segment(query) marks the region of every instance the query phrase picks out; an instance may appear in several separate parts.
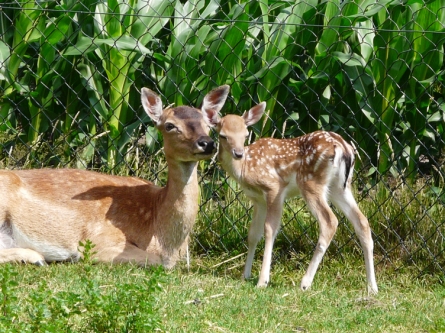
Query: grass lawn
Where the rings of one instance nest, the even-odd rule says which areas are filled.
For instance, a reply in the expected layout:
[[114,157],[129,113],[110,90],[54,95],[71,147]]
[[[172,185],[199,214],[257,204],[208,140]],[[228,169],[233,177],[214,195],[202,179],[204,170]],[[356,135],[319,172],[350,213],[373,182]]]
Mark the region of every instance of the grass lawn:
[[[189,272],[168,272],[168,278],[171,282],[161,292],[159,302],[165,331],[172,332],[371,332],[445,332],[445,289],[443,285],[433,282],[433,278],[417,279],[413,273],[408,270],[401,272],[390,272],[390,269],[377,272],[378,284],[380,289],[378,295],[368,297],[365,286],[364,266],[360,261],[349,258],[346,263],[332,259],[320,268],[311,290],[304,292],[300,291],[299,284],[304,272],[295,270],[292,263],[278,264],[273,267],[271,285],[265,289],[256,289],[254,279],[250,281],[240,281],[242,266],[232,269],[233,263],[217,270],[206,268],[206,260],[196,263]],[[256,267],[257,275],[260,267]]]
[[183,264],[170,271],[137,268],[133,265],[81,264],[55,264],[44,267],[36,267],[29,265],[0,265],[0,282],[2,289],[0,332],[143,332],[147,331],[170,332],[445,332],[445,287],[433,276],[420,278],[409,268],[396,272],[389,268],[377,267],[378,296],[368,296],[366,292],[364,266],[360,258],[351,255],[344,259],[327,258],[320,267],[311,289],[306,292],[300,291],[299,284],[304,272],[296,268],[294,260],[276,263],[272,267],[272,282],[268,288],[260,289],[255,287],[260,261],[255,262],[252,280],[244,281],[240,280],[244,256],[220,265],[225,258],[192,258],[190,269]]

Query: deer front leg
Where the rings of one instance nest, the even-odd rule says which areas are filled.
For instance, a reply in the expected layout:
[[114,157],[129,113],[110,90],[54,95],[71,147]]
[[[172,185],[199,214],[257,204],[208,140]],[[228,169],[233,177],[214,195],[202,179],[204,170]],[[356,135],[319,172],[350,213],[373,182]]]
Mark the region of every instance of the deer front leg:
[[264,228],[265,219],[267,210],[266,209],[266,203],[264,202],[253,201],[253,218],[251,224],[249,228],[248,239],[248,252],[245,265],[243,278],[248,279],[251,277],[251,271],[255,253],[256,247],[263,234]]
[[314,216],[316,217],[319,223],[319,237],[318,242],[306,273],[303,278],[300,286],[302,290],[307,290],[311,285],[319,265],[336,231],[338,225],[338,221],[329,206],[326,200],[323,196],[319,197],[316,195],[306,193],[305,198],[309,208]]
[[37,265],[42,266],[46,265],[46,262],[42,254],[30,249],[20,248],[11,248],[5,249],[0,250],[0,264],[10,262],[25,263],[29,263]]
[[127,243],[123,248],[120,246],[110,247],[98,249],[96,248],[97,253],[94,257],[99,261],[103,262],[126,263],[135,263],[141,267],[145,267],[149,265],[159,265],[163,264],[162,258],[158,254],[152,253],[147,252],[139,248],[134,245]]
[[272,258],[272,254],[274,241],[277,234],[280,226],[283,206],[283,198],[281,193],[276,194],[267,194],[267,209],[266,218],[264,226],[265,246],[264,254],[263,259],[260,276],[256,287],[266,287],[270,280],[270,270]]

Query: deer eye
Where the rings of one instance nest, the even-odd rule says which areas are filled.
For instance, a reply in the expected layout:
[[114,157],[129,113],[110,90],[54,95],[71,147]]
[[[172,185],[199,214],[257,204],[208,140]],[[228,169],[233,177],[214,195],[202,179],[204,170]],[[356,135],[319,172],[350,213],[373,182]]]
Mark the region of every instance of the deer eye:
[[227,140],[227,137],[223,135],[219,134],[221,135],[219,135],[220,139]]
[[169,132],[176,128],[172,123],[166,123],[165,126],[166,131]]

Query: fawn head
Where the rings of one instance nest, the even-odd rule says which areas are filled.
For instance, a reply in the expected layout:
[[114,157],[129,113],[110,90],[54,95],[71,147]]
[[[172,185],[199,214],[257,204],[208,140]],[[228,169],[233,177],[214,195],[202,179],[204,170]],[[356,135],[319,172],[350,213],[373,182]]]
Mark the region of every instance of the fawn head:
[[164,151],[167,158],[170,157],[183,162],[196,161],[210,158],[214,154],[215,148],[214,142],[209,136],[209,129],[208,124],[204,119],[203,114],[209,113],[214,114],[219,112],[223,106],[227,97],[230,88],[226,85],[217,88],[208,93],[204,98],[201,109],[188,106],[179,106],[162,110],[162,102],[159,96],[148,88],[142,88],[141,97],[143,107],[148,116],[155,122],[156,126],[163,136],[164,140]]
[[210,126],[215,127],[220,139],[220,152],[226,152],[230,153],[232,158],[237,159],[241,159],[244,154],[244,147],[245,141],[249,134],[247,127],[256,123],[261,119],[266,107],[266,103],[263,102],[251,108],[241,116],[230,114],[220,118],[218,114],[206,114],[207,118],[206,119]]

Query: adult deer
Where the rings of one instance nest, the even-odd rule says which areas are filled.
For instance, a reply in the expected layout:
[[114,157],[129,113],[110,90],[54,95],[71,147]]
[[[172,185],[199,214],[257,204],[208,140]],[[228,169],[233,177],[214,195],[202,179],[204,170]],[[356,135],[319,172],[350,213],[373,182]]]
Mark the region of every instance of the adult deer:
[[244,143],[249,133],[247,127],[259,121],[264,112],[266,104],[263,102],[251,109],[242,116],[227,115],[220,119],[217,112],[210,112],[205,117],[211,126],[215,126],[220,138],[218,159],[225,171],[238,182],[248,198],[253,202],[253,218],[248,235],[248,252],[243,277],[249,279],[256,247],[264,231],[265,243],[264,255],[258,283],[259,288],[269,283],[273,244],[279,228],[285,199],[302,195],[313,215],[318,219],[320,232],[315,252],[301,283],[301,289],[305,290],[310,287],[318,267],[337,229],[338,221],[328,203],[328,199],[341,210],[352,223],[359,239],[364,255],[369,293],[377,293],[378,289],[376,283],[373,262],[373,242],[368,221],[359,209],[351,191],[351,183],[354,161],[354,148],[339,135],[331,132],[319,131],[293,139],[284,139],[262,138],[245,148]]
[[199,160],[208,159],[215,153],[214,141],[208,136],[209,128],[202,115],[203,112],[218,112],[225,102],[229,90],[228,86],[222,86],[208,93],[203,101],[201,110],[187,106],[180,106],[163,110],[161,99],[151,90],[143,88],[141,96],[143,108],[162,134],[164,139],[164,150],[168,167],[168,180],[166,186],[161,188],[141,179],[100,174],[95,172],[69,169],[49,170],[0,171],[0,263],[15,261],[39,264],[55,261],[76,260],[81,256],[78,250],[79,241],[91,240],[95,245],[96,259],[102,262],[134,262],[140,265],[161,264],[171,268],[185,252],[189,234],[194,224],[198,209],[198,193],[197,164]]

